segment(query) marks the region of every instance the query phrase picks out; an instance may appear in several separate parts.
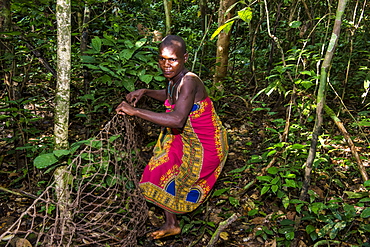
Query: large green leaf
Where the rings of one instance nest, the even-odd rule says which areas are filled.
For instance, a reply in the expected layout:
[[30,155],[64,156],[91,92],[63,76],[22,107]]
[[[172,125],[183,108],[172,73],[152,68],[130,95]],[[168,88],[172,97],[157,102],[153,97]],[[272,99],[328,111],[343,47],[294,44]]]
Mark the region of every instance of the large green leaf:
[[212,33],[211,40],[213,40],[223,29],[225,33],[227,33],[231,30],[232,24],[233,26],[234,21],[231,21],[227,22],[219,27],[218,28],[213,34]]
[[370,217],[370,207],[365,208],[362,212],[361,215],[362,218],[366,218]]
[[95,36],[92,40],[92,47],[95,51],[100,52],[101,50],[102,41],[101,40],[99,37]]
[[44,154],[37,156],[34,160],[34,166],[39,169],[47,168],[48,167],[58,162],[58,160],[54,154],[52,153],[46,153],[48,154]]
[[153,78],[153,76],[151,75],[145,74],[147,75],[143,75],[139,76],[139,79],[147,84],[149,84]]
[[251,21],[252,17],[252,11],[250,7],[247,7],[239,11],[238,12],[238,16],[244,21],[248,23]]

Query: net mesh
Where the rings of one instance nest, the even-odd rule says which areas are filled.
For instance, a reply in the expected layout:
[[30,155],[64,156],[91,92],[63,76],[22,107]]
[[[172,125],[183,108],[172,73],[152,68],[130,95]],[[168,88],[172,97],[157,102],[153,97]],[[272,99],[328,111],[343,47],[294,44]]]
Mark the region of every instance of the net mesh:
[[147,205],[138,186],[140,175],[139,169],[143,163],[137,153],[134,131],[134,127],[128,119],[117,115],[110,120],[96,136],[85,141],[77,143],[70,148],[76,148],[77,155],[69,165],[65,166],[64,176],[56,178],[21,215],[0,237],[0,239],[5,240],[5,246],[11,246],[11,242],[17,238],[26,239],[34,246],[137,246],[137,238],[145,233],[145,222],[147,218]]

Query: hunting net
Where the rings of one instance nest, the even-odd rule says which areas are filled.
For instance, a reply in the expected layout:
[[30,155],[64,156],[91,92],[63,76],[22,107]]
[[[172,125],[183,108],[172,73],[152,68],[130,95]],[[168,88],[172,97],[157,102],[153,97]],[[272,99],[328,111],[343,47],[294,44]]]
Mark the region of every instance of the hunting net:
[[6,242],[5,246],[12,246],[17,239],[27,240],[33,246],[137,246],[137,238],[145,233],[145,222],[147,218],[147,205],[138,186],[138,180],[140,176],[138,169],[142,163],[137,152],[133,127],[128,118],[115,115],[96,136],[85,141],[80,142],[70,147],[76,149],[77,155],[69,165],[65,166],[63,176],[56,177],[53,181],[21,215],[12,226],[3,233],[0,238]]

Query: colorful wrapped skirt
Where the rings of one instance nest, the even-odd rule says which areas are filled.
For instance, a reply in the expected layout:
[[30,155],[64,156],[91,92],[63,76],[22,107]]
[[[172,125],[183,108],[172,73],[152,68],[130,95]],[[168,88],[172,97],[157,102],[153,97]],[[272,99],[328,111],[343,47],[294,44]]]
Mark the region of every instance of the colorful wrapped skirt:
[[[157,143],[154,148],[154,154],[144,170],[140,183],[144,195],[147,200],[172,213],[181,214],[193,211],[202,203],[206,200],[217,179],[218,178],[226,160],[228,151],[227,134],[214,108],[212,102],[208,96],[206,99],[195,104],[188,118],[184,128],[180,130],[169,128],[163,128]],[[165,104],[167,111],[171,111],[175,108],[166,101]]]

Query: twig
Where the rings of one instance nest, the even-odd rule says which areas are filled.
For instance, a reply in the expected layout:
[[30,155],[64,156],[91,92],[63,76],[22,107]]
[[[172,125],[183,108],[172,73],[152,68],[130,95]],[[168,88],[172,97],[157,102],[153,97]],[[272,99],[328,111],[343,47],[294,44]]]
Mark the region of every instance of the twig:
[[4,187],[0,186],[0,190],[6,192],[19,196],[26,196],[33,199],[38,199],[38,197],[32,194],[22,191],[18,190],[20,191],[16,191],[10,190]]
[[352,154],[355,158],[357,162],[358,170],[359,170],[363,180],[363,182],[367,181],[369,179],[368,175],[359,155],[353,142],[349,134],[340,119],[334,114],[333,110],[326,105],[324,105],[324,109],[325,111],[333,120],[343,135],[345,139],[351,150]]
[[235,213],[226,220],[220,223],[218,227],[212,236],[210,241],[207,247],[212,247],[217,241],[222,231],[224,230],[239,217],[240,217],[240,215],[236,213]]

